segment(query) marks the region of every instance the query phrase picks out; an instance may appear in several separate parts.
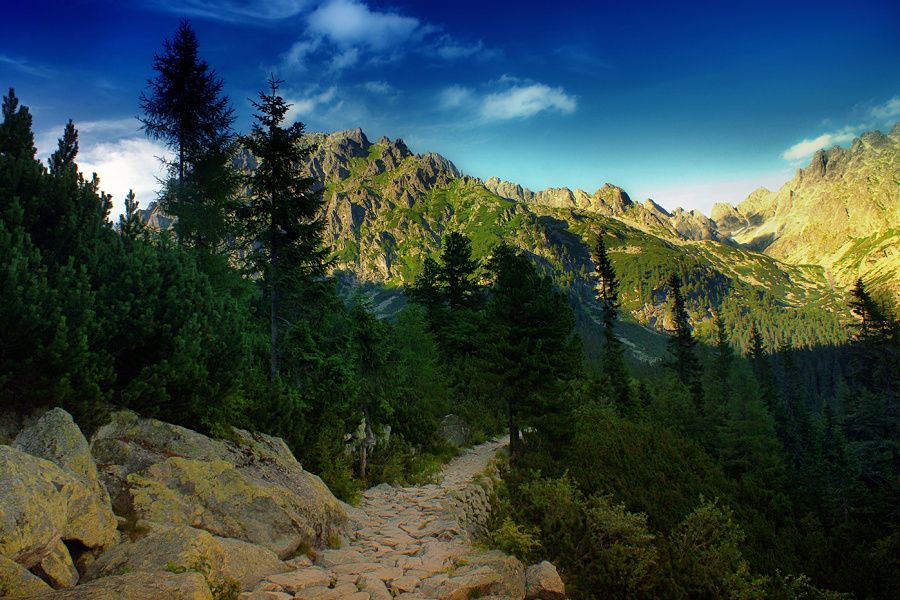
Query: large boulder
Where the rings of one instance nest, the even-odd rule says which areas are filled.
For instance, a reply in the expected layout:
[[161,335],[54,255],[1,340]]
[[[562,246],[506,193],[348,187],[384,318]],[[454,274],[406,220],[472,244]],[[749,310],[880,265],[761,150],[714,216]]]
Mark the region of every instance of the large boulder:
[[72,488],[81,487],[85,494],[90,493],[85,486],[51,462],[37,458],[8,446],[0,446],[0,555],[5,556],[27,568],[31,568],[50,552],[66,528],[68,508],[68,497],[74,495]]
[[89,444],[69,413],[60,408],[54,408],[43,415],[32,425],[23,429],[14,440],[12,447],[50,461],[80,477],[99,492],[101,492],[96,467],[92,458]]
[[83,579],[88,581],[121,573],[143,571],[202,570],[211,581],[220,582],[229,579],[238,581],[243,589],[249,589],[263,577],[291,570],[274,553],[265,548],[239,540],[222,538],[191,527],[179,526],[153,533],[136,541],[120,544],[105,552],[88,569]]
[[59,407],[46,413],[32,425],[22,430],[15,439],[13,447],[29,454],[52,462],[87,485],[91,492],[91,496],[78,500],[78,505],[70,510],[69,535],[66,539],[76,539],[88,547],[104,547],[117,540],[116,521],[107,492],[99,482],[97,470],[91,455],[89,444],[69,413]]
[[454,414],[448,414],[441,419],[437,431],[439,436],[450,445],[454,447],[461,447],[467,443],[470,435],[470,430],[464,419]]
[[89,549],[106,547],[117,539],[116,522],[108,520],[109,509],[85,481],[53,463],[8,446],[0,446],[0,553],[27,568],[32,568],[58,547],[59,540],[77,542],[77,546]]
[[161,572],[136,572],[107,577],[83,584],[71,589],[26,596],[32,600],[213,600],[213,596],[203,575],[196,572],[179,573]]
[[18,598],[30,596],[42,597],[44,594],[52,592],[52,588],[39,578],[17,563],[8,558],[0,555],[0,598]]
[[68,550],[64,543],[60,539],[55,546],[32,570],[55,589],[63,589],[72,587],[79,582],[79,573],[75,566]]
[[528,567],[525,577],[525,600],[565,600],[565,586],[554,565],[546,561]]
[[214,440],[188,429],[152,419],[143,419],[128,411],[113,413],[109,423],[99,429],[92,439],[91,449],[103,482],[110,491],[116,512],[134,519],[171,525],[188,525],[224,537],[235,538],[264,546],[284,559],[302,545],[325,546],[344,532],[348,517],[342,505],[318,477],[304,470],[281,439],[236,429],[231,441]]

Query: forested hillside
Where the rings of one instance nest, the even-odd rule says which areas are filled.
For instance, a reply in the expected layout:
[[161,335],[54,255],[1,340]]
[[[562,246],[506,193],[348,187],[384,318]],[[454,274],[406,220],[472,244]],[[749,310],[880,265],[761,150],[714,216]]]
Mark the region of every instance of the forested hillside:
[[382,482],[426,482],[454,451],[438,429],[450,412],[467,422],[472,443],[506,431],[511,443],[492,497],[492,518],[482,542],[533,562],[556,563],[572,598],[839,598],[894,598],[900,595],[900,507],[897,391],[900,387],[900,341],[896,307],[875,297],[861,278],[849,289],[832,288],[822,267],[794,266],[710,237],[698,216],[657,214],[612,186],[564,201],[498,195],[503,186],[466,177],[439,155],[413,155],[400,140],[370,143],[359,130],[330,135],[306,133],[302,122],[290,123],[282,82],[272,76],[253,102],[253,129],[239,136],[221,80],[199,55],[196,35],[185,20],[153,65],[155,75],[139,101],[145,133],[174,151],[155,208],[144,213],[132,194],[115,225],[99,178],[79,171],[77,124],[69,122],[47,164],[36,158],[32,114],[11,89],[4,98],[0,135],[0,401],[4,422],[14,428],[37,411],[61,405],[90,433],[121,407],[230,440],[238,427],[282,437],[306,470],[319,474],[337,496],[352,503],[362,488]]

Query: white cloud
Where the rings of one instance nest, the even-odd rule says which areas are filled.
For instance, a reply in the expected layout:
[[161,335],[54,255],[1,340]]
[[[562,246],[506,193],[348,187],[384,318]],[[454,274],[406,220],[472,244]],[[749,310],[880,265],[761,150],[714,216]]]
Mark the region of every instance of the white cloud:
[[375,50],[382,50],[407,41],[414,37],[421,25],[418,19],[391,12],[380,12],[371,10],[367,5],[356,0],[330,0],[312,12],[308,19],[310,33],[326,37],[334,43],[343,46],[364,45]]
[[285,68],[293,70],[304,70],[306,67],[306,61],[308,56],[317,50],[321,42],[320,38],[309,39],[301,40],[293,44],[289,50],[282,55],[282,64]]
[[285,123],[294,123],[300,116],[305,117],[311,114],[320,105],[331,103],[335,98],[337,94],[337,88],[333,86],[324,91],[301,98],[287,98],[288,103],[292,105],[285,118]]
[[900,96],[894,96],[883,104],[877,105],[870,109],[870,113],[873,118],[881,120],[888,120],[900,116]]
[[434,49],[434,53],[439,57],[446,60],[455,60],[465,58],[485,52],[484,44],[481,40],[474,44],[465,44],[457,41],[445,34],[437,42]]
[[340,71],[356,64],[359,58],[359,50],[356,48],[348,48],[334,55],[329,66],[332,71]]
[[[150,141],[140,131],[140,123],[135,117],[122,118],[96,121],[74,121],[79,135],[79,153],[75,161],[87,180],[96,172],[100,179],[100,190],[113,195],[113,207],[110,217],[114,222],[124,210],[124,197],[133,188],[141,207],[145,208],[156,199],[159,186],[158,179],[164,175],[164,167],[158,157],[172,157],[171,153],[161,143]],[[39,158],[46,160],[57,147],[57,140],[63,133],[64,125],[60,124],[38,134],[35,139]]]
[[387,82],[378,80],[380,81],[368,81],[363,84],[363,88],[368,92],[375,94],[388,94],[393,92],[394,88]]
[[438,102],[440,107],[446,109],[458,108],[470,102],[473,97],[473,93],[471,89],[457,85],[453,85],[442,90],[438,95]]
[[796,161],[804,159],[810,156],[817,151],[824,148],[829,148],[835,145],[852,141],[858,134],[861,129],[859,126],[853,127],[848,126],[840,130],[823,134],[811,139],[807,138],[795,144],[786,150],[783,154],[783,158],[790,161]]
[[310,0],[147,0],[148,4],[157,9],[181,15],[187,15],[229,22],[251,20],[281,20],[298,15],[310,4]]
[[543,111],[555,111],[565,114],[571,114],[576,110],[577,102],[576,97],[566,94],[561,87],[553,88],[543,84],[536,83],[528,85],[516,85],[504,91],[490,94],[483,99],[481,110],[481,116],[488,121],[507,120],[531,117]]
[[124,212],[124,199],[129,190],[133,190],[141,208],[145,208],[157,198],[158,180],[164,173],[164,166],[158,158],[169,154],[164,147],[143,137],[134,137],[82,146],[77,162],[80,170],[89,179],[92,173],[97,173],[100,179],[100,190],[113,195],[113,207],[110,218],[114,221],[118,221],[118,215]]

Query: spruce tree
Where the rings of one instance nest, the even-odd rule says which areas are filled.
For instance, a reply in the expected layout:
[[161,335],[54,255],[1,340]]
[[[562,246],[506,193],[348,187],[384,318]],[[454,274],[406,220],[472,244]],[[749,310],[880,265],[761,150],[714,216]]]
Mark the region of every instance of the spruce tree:
[[49,170],[51,174],[58,174],[67,168],[77,168],[74,162],[79,149],[78,140],[78,133],[71,118],[65,127],[63,137],[58,140],[58,148],[51,156],[48,162]]
[[20,105],[13,88],[9,88],[9,94],[3,98],[2,109],[3,122],[0,126],[0,154],[10,159],[34,159],[36,151],[32,129],[32,118],[28,108]]
[[442,246],[440,278],[446,287],[447,303],[452,312],[461,308],[474,308],[478,301],[478,284],[476,278],[476,273],[479,266],[479,261],[473,259],[470,238],[454,230],[442,238]]
[[323,202],[321,191],[315,189],[315,179],[304,174],[296,167],[304,163],[311,151],[310,147],[303,145],[304,125],[298,121],[286,128],[282,124],[291,106],[278,92],[282,82],[273,76],[268,81],[269,91],[259,93],[259,102],[252,102],[256,109],[255,122],[249,135],[242,137],[241,142],[258,161],[257,168],[245,178],[250,193],[240,212],[244,238],[249,248],[249,260],[252,271],[262,275],[268,297],[270,314],[270,377],[273,381],[278,371],[278,331],[283,309],[280,304],[283,291],[325,273],[327,251],[322,247],[324,224],[320,215]]
[[682,283],[680,277],[673,273],[668,280],[672,310],[671,314],[674,327],[671,332],[671,336],[668,341],[668,348],[673,360],[667,365],[673,370],[679,381],[691,391],[695,404],[699,407],[702,401],[703,393],[701,379],[701,367],[696,352],[696,341],[692,334],[684,297],[682,293]]
[[133,240],[138,238],[144,233],[146,226],[138,211],[139,204],[132,189],[129,191],[125,198],[125,212],[120,217],[118,225],[118,229],[121,235],[126,239]]
[[718,313],[715,317],[716,335],[716,353],[715,358],[716,372],[716,376],[721,396],[721,401],[725,402],[730,393],[730,387],[729,382],[734,355],[725,327],[724,322]]
[[496,375],[507,409],[511,454],[517,458],[521,452],[521,434],[524,426],[534,432],[530,437],[534,444],[552,455],[558,453],[572,428],[566,417],[569,408],[561,400],[561,386],[574,377],[581,365],[580,343],[573,330],[574,320],[571,309],[562,293],[555,289],[550,279],[540,275],[530,261],[507,244],[500,244],[493,252],[487,267],[494,276],[493,296],[487,309],[489,322],[493,328],[489,341],[483,347],[486,368]]
[[622,344],[616,334],[616,325],[620,306],[619,293],[619,283],[614,267],[609,259],[604,239],[606,231],[600,230],[592,254],[597,282],[597,291],[596,300],[600,306],[604,332],[604,343],[602,359],[603,373],[612,389],[614,399],[622,410],[630,404],[630,396],[628,376],[624,363]]
[[240,185],[231,164],[235,149],[232,127],[235,117],[228,98],[223,93],[223,81],[199,55],[197,36],[186,19],[181,21],[173,39],[164,41],[164,54],[154,56],[153,68],[158,74],[147,82],[149,90],[141,93],[140,106],[143,114],[139,118],[148,137],[154,140],[161,140],[177,155],[170,167],[173,175],[162,192],[162,206],[166,213],[176,217],[175,230],[182,242],[213,252],[230,233],[227,229],[231,203]]

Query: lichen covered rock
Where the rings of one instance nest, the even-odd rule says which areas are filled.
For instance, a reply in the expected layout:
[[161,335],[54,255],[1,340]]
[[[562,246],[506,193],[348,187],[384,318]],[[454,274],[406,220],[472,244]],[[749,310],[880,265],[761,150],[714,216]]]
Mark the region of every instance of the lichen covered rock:
[[285,559],[301,545],[322,546],[343,533],[348,518],[343,506],[318,477],[305,471],[281,439],[235,429],[234,441],[214,440],[188,429],[152,419],[143,419],[128,411],[113,413],[110,423],[99,429],[92,441],[92,453],[98,465],[101,479],[111,492],[116,512],[142,521],[195,527],[223,537],[234,538],[261,545]]
[[221,538],[191,527],[179,526],[148,535],[136,541],[117,545],[100,556],[89,568],[84,577],[86,581],[126,572],[148,571],[195,570],[204,571],[212,581],[236,580],[247,590],[265,576],[290,570],[271,550],[239,540]]
[[157,572],[136,572],[107,577],[83,584],[71,589],[39,594],[27,597],[34,600],[172,600],[213,600],[213,596],[203,575],[195,572],[181,573]]
[[37,458],[8,446],[0,446],[0,554],[29,569],[50,552],[60,538],[67,525],[68,498],[89,493],[86,486],[51,462]]
[[117,540],[116,521],[107,492],[99,482],[96,467],[91,456],[89,444],[69,413],[59,407],[47,412],[33,424],[20,432],[13,443],[13,447],[32,456],[50,461],[85,485],[88,493],[84,493],[82,486],[71,486],[67,488],[68,498],[66,531],[61,539],[78,541],[88,548],[96,548],[108,546]]
[[67,548],[62,541],[58,541],[54,547],[33,569],[42,579],[56,589],[64,589],[74,587],[79,582],[79,573],[75,566]]
[[40,597],[44,594],[52,592],[52,588],[39,578],[17,563],[8,558],[0,555],[0,598],[18,598],[30,596]]

